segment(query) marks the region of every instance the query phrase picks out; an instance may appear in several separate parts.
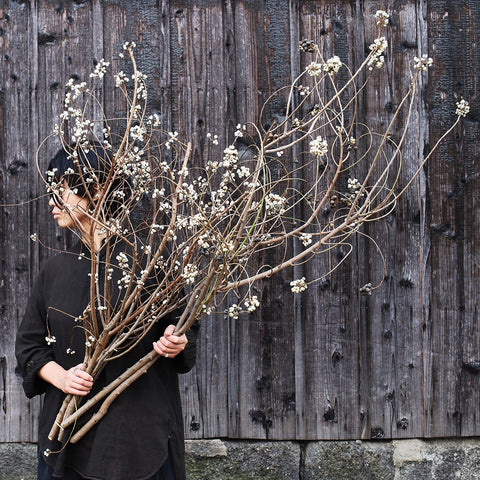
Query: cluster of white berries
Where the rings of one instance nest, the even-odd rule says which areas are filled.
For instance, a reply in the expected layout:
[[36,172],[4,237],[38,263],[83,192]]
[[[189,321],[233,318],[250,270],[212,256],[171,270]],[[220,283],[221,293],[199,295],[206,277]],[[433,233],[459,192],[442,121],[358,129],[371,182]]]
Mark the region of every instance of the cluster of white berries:
[[307,73],[311,76],[317,76],[321,74],[323,69],[322,68],[322,64],[315,62],[311,62],[306,68]]
[[246,129],[246,125],[238,124],[237,123],[236,130],[234,133],[235,138],[242,137],[244,136],[244,133]]
[[306,247],[312,243],[312,234],[308,233],[302,233],[299,238],[303,245]]
[[235,145],[229,145],[224,151],[224,153],[222,165],[223,167],[228,168],[236,164],[238,160],[238,150],[233,146]]
[[239,314],[241,313],[242,309],[237,304],[233,304],[233,305],[229,307],[227,312],[228,316],[229,317],[235,319],[235,320],[239,318]]
[[315,154],[313,155],[323,156],[327,154],[328,152],[328,145],[327,141],[320,136],[316,136],[318,137],[310,142],[310,153]]
[[129,81],[129,79],[127,75],[122,71],[120,71],[114,75],[115,85],[117,87],[119,87],[123,85]]
[[136,125],[130,128],[130,136],[133,140],[137,140],[142,142],[145,140],[145,136],[147,133],[147,131],[145,127],[141,125]]
[[342,65],[342,63],[339,57],[335,55],[331,58],[327,60],[327,61],[323,66],[323,70],[330,75],[337,74]]
[[[327,60],[324,64],[313,61],[306,67],[306,71],[310,76],[314,77],[318,76],[323,72],[324,72],[330,75],[337,74],[342,65],[342,63],[339,57],[335,55],[331,58]],[[307,87],[300,86],[300,94],[305,95],[309,93],[309,88]]]
[[456,107],[457,107],[456,111],[456,115],[464,117],[469,113],[470,109],[468,102],[466,100],[462,99],[462,100],[456,103]]
[[107,69],[110,64],[109,62],[106,62],[102,57],[96,65],[94,71],[90,74],[90,78],[96,79],[100,79],[103,78],[104,74],[106,73]]
[[192,264],[186,264],[181,275],[183,279],[184,279],[186,284],[192,284],[195,280],[199,273],[198,267],[196,265]]
[[389,14],[383,10],[377,10],[376,14],[375,12],[375,17],[377,20],[377,25],[382,26],[388,26],[389,22]]
[[168,139],[165,145],[167,149],[171,149],[172,145],[178,140],[178,135],[179,135],[177,131],[173,131],[175,132],[168,132]]
[[290,281],[291,291],[294,293],[300,293],[306,290],[307,289],[307,285],[305,277],[296,280]]
[[116,259],[120,268],[123,269],[128,268],[129,265],[127,256],[123,251],[116,256]]
[[415,56],[414,59],[414,65],[416,70],[426,71],[430,67],[433,65],[433,59],[424,54],[421,58]]
[[369,282],[359,289],[359,292],[363,294],[370,295],[371,295],[372,291],[372,284]]
[[[136,43],[134,42],[128,42],[128,41],[124,43],[122,48],[123,48],[124,51],[132,51],[135,47],[136,49]],[[123,59],[124,55],[123,53],[119,53],[119,57]]]
[[285,211],[286,204],[287,202],[286,198],[274,193],[269,193],[265,198],[265,207],[267,215],[272,216],[278,215],[282,215]]
[[253,296],[244,302],[247,311],[250,312],[250,313],[254,311],[260,306],[260,302],[258,300],[257,296]]
[[125,272],[124,272],[121,279],[120,278],[117,282],[119,290],[122,290],[122,288],[127,288],[130,283],[131,279],[131,275],[129,273]]
[[361,185],[362,186],[358,179],[354,178],[349,178],[347,182],[347,187],[352,194],[358,194],[361,189]]
[[214,145],[218,145],[219,141],[218,140],[218,135],[212,135],[211,133],[207,133],[206,135],[207,139],[209,139],[212,143]]
[[250,175],[250,170],[248,167],[244,166],[240,166],[236,171],[238,178],[248,178]]
[[308,86],[299,85],[298,87],[300,95],[303,96],[305,96],[309,94],[310,92],[310,87]]
[[367,64],[370,71],[376,68],[381,68],[384,63],[384,53],[388,45],[387,41],[386,41],[385,37],[380,37],[375,39],[373,43],[368,47],[372,51],[372,55],[368,61]]

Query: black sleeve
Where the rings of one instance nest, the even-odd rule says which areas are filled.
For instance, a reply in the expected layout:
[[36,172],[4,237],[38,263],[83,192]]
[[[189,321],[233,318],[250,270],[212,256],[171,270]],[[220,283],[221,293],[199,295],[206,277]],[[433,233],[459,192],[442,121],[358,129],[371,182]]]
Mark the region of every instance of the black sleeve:
[[53,350],[47,343],[46,339],[47,335],[45,306],[40,294],[42,283],[42,277],[40,274],[37,279],[32,293],[28,301],[24,316],[17,333],[15,347],[15,352],[17,360],[17,371],[23,378],[23,386],[25,393],[28,398],[44,393],[47,383],[40,379],[37,374],[41,367],[54,359]]

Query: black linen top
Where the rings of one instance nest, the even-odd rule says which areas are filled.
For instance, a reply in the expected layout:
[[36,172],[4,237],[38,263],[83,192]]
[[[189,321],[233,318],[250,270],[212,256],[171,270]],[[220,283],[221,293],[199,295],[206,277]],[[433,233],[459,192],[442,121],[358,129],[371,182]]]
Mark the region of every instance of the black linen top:
[[[164,463],[169,451],[176,480],[185,480],[183,423],[177,374],[189,371],[195,364],[197,324],[187,332],[188,343],[184,351],[174,358],[159,358],[153,366],[115,399],[105,416],[77,443],[64,445],[57,441],[49,441],[47,437],[65,396],[63,392],[37,376],[39,369],[52,360],[67,369],[83,362],[85,347],[85,335],[81,325],[74,318],[80,316],[89,302],[90,259],[80,257],[81,245],[73,252],[59,254],[48,261],[36,279],[16,341],[16,353],[19,370],[23,378],[23,387],[28,398],[45,393],[39,424],[39,448],[45,460],[54,470],[56,476],[62,476],[65,465],[73,469],[83,477],[96,480],[143,480],[155,474]],[[172,317],[159,320],[142,341],[128,353],[108,363],[97,379],[87,399],[94,395],[152,349],[152,342],[159,339],[168,325],[176,322]],[[72,427],[76,432],[100,406],[100,402]],[[49,344],[45,337],[56,338]],[[71,428],[65,436],[71,435]]]

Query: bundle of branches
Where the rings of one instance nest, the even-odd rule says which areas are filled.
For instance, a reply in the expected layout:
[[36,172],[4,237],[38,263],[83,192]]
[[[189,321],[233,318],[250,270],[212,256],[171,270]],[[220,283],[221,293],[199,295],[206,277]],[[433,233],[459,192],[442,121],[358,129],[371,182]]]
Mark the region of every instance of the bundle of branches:
[[[388,15],[380,10],[376,16],[380,36],[370,45],[370,52],[358,69],[352,72],[336,56],[324,60],[314,42],[302,41],[299,47],[313,59],[297,79],[276,98],[286,98],[285,118],[264,129],[260,118],[258,124],[237,125],[234,143],[223,150],[223,158],[210,158],[203,167],[189,165],[190,145],[181,143],[177,133],[162,131],[159,117],[147,115],[146,77],[137,69],[133,44],[125,44],[123,54],[131,64],[133,74],[115,73],[115,83],[125,96],[127,111],[122,135],[114,136],[109,118],[89,120],[86,114],[89,104],[101,105],[95,90],[97,83],[108,70],[108,63],[100,61],[92,74],[93,84],[68,82],[63,111],[55,132],[74,158],[99,143],[112,152],[105,181],[101,183],[96,172],[78,164],[84,183],[99,183],[95,207],[87,213],[92,221],[92,232],[99,227],[106,233],[109,247],[103,258],[90,244],[91,272],[90,302],[82,318],[86,342],[84,369],[96,378],[106,363],[132,349],[158,320],[183,304],[183,311],[176,328],[176,334],[183,334],[199,316],[217,311],[235,318],[243,311],[251,312],[259,305],[251,287],[257,281],[342,245],[366,222],[382,218],[394,208],[397,199],[413,180],[443,137],[420,163],[408,182],[399,187],[397,183],[401,166],[401,151],[415,105],[417,78],[432,62],[427,56],[412,59],[411,84],[383,132],[374,132],[358,119],[357,100],[367,81],[382,64],[387,41],[380,34],[382,27],[388,23]],[[100,400],[102,406],[69,441],[75,442],[103,416],[114,399],[152,365],[158,357],[154,350],[82,406],[79,399],[67,395],[49,437],[55,438]],[[273,249],[278,253],[278,264],[257,266],[254,256],[260,252]],[[134,220],[133,215],[146,196],[150,202],[149,214],[145,218]],[[313,279],[298,278],[291,283],[293,293],[302,292]],[[121,204],[113,217],[109,212],[108,205],[113,197]],[[236,303],[225,306],[222,302],[231,291],[238,295]],[[469,109],[463,100],[458,106],[456,123]],[[365,174],[360,180],[350,174],[361,163]],[[49,189],[56,192],[63,187],[51,182],[51,173],[45,179]],[[128,246],[128,253],[119,253],[113,245],[119,242]],[[115,286],[111,281],[112,270],[120,270],[121,275]],[[110,298],[121,290],[121,302],[115,302]],[[395,142],[390,138],[394,125],[398,133]],[[217,145],[217,137],[209,135],[207,141]],[[289,248],[294,241],[301,248]]]

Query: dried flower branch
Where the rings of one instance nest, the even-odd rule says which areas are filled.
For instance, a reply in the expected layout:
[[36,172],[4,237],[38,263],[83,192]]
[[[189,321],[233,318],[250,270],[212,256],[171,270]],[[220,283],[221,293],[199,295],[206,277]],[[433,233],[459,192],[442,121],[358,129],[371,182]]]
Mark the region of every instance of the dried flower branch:
[[[147,91],[145,77],[136,67],[133,44],[125,44],[124,51],[130,60],[133,73],[130,77],[122,70],[114,74],[115,85],[124,95],[127,107],[123,136],[113,138],[110,119],[101,118],[102,136],[96,135],[99,123],[86,118],[87,105],[91,102],[101,105],[95,94],[96,82],[107,72],[108,64],[101,60],[92,75],[93,86],[69,81],[62,111],[55,133],[75,160],[81,153],[100,144],[113,153],[109,159],[99,156],[106,173],[102,181],[99,174],[77,161],[78,172],[48,172],[44,178],[50,193],[59,194],[64,186],[54,179],[77,173],[83,185],[96,184],[97,198],[89,198],[94,206],[85,213],[92,221],[91,237],[98,228],[107,235],[104,258],[90,245],[91,276],[90,301],[81,320],[85,334],[85,370],[96,379],[106,363],[130,351],[147,333],[155,322],[183,305],[176,332],[182,335],[202,314],[223,311],[233,319],[243,312],[252,312],[260,305],[257,297],[251,294],[254,282],[342,245],[366,222],[382,218],[395,207],[398,197],[414,179],[435,148],[421,162],[406,185],[397,186],[401,164],[401,152],[416,101],[417,77],[433,63],[426,55],[412,60],[411,84],[383,133],[374,133],[358,119],[357,99],[374,69],[382,68],[387,41],[381,35],[371,44],[369,55],[354,73],[336,56],[324,60],[314,42],[303,40],[299,48],[314,58],[288,89],[283,89],[278,95],[287,93],[286,118],[263,131],[262,123],[236,126],[234,143],[214,153],[204,166],[190,165],[190,144],[182,144],[177,132],[162,131],[159,116],[147,116]],[[158,358],[153,351],[81,407],[79,398],[67,397],[49,436],[58,438],[95,404],[103,400],[100,410],[70,440],[75,442],[104,415],[110,403]],[[267,250],[278,251],[278,264],[266,267],[256,265],[256,254]],[[291,282],[292,293],[300,293],[317,279],[300,278]],[[144,198],[150,200],[150,212],[144,219],[133,220]],[[375,16],[380,30],[388,24],[388,14],[380,10]],[[224,309],[222,302],[233,290],[240,300]],[[468,112],[468,104],[462,100],[457,107],[457,120]],[[214,149],[219,143],[218,136],[209,134],[206,139]],[[395,144],[390,138],[394,127],[401,132]],[[291,242],[299,242],[294,255],[289,255]],[[370,294],[373,287],[368,283],[360,291]],[[364,172],[361,179],[353,175],[353,171]],[[238,140],[248,147],[240,151]]]

